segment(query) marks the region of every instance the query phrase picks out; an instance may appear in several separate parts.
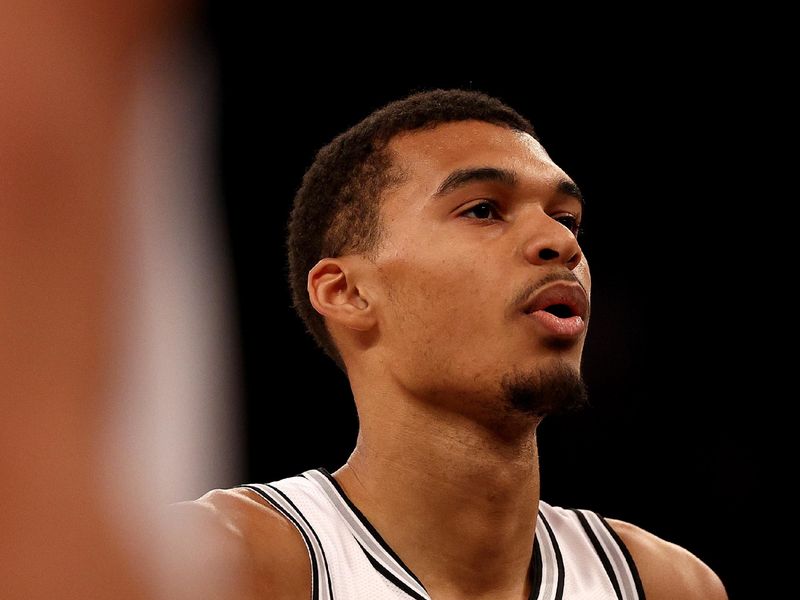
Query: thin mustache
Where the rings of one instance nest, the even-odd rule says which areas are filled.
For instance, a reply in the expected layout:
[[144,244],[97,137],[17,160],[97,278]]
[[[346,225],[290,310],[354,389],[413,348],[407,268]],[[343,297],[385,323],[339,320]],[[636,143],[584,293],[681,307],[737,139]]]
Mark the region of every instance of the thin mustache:
[[516,311],[518,307],[528,301],[532,295],[542,288],[552,283],[557,282],[577,283],[582,288],[588,299],[589,295],[586,289],[577,277],[572,271],[564,270],[560,270],[549,273],[541,279],[535,282],[527,284],[524,288],[520,289],[514,296],[511,302],[512,311]]

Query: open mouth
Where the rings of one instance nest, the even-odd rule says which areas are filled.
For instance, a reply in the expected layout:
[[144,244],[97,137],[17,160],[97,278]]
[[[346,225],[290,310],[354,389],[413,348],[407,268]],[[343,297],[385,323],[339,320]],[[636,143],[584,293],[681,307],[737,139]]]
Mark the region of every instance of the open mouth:
[[575,314],[571,307],[565,304],[554,304],[541,309],[557,317],[562,318],[568,318],[576,315]]
[[549,335],[554,335],[564,339],[577,339],[585,332],[589,309],[588,298],[585,292],[580,286],[574,284],[558,283],[541,290],[527,302],[524,312],[536,322]]
[[588,315],[588,299],[583,289],[579,285],[561,283],[549,286],[539,292],[526,303],[525,311],[528,315],[538,311],[547,313],[558,318],[565,319],[577,316],[586,319]]

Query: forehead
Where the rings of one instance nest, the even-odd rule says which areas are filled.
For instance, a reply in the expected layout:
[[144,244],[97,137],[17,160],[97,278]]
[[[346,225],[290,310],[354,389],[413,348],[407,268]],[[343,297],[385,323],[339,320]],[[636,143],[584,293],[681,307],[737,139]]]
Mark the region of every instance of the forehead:
[[394,163],[406,174],[405,180],[420,191],[431,188],[435,189],[448,174],[457,169],[468,167],[496,167],[510,170],[518,174],[522,180],[545,185],[564,179],[566,175],[552,160],[538,141],[528,134],[505,127],[479,121],[462,121],[442,124],[430,129],[413,131],[396,136],[389,144]]

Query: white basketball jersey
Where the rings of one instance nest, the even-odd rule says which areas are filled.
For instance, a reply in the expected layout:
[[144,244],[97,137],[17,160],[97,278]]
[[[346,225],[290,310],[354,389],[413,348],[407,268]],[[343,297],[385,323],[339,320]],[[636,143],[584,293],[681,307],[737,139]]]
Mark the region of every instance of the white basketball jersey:
[[[277,482],[242,486],[255,491],[295,525],[306,543],[311,563],[313,600],[432,600],[423,585],[349,499],[333,477],[325,469],[316,469]],[[535,534],[532,571],[534,578],[530,600],[645,600],[638,573],[629,553],[620,539],[603,519],[592,511],[562,509],[540,502]]]

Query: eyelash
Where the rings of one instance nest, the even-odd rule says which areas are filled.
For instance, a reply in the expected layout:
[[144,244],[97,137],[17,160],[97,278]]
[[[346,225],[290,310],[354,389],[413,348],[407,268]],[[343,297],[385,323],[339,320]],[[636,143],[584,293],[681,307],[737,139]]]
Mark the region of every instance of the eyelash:
[[[575,237],[578,237],[582,230],[580,222],[578,218],[574,215],[570,214],[565,214],[554,219],[563,225],[572,232]],[[563,222],[564,219],[568,220],[569,224]]]
[[[492,219],[500,218],[500,213],[499,209],[494,202],[488,201],[481,201],[461,213],[461,216],[465,216],[470,213],[481,207],[488,207],[492,211],[493,215]],[[475,217],[476,220],[488,220],[485,218]]]
[[[483,221],[496,220],[500,218],[500,210],[494,202],[485,200],[471,206],[460,214],[461,217],[470,218]],[[557,221],[571,231],[576,238],[582,231],[580,220],[577,216],[570,214],[566,214],[553,218]],[[483,207],[488,207],[492,212],[492,217],[466,217],[469,213],[473,213],[477,209]]]

